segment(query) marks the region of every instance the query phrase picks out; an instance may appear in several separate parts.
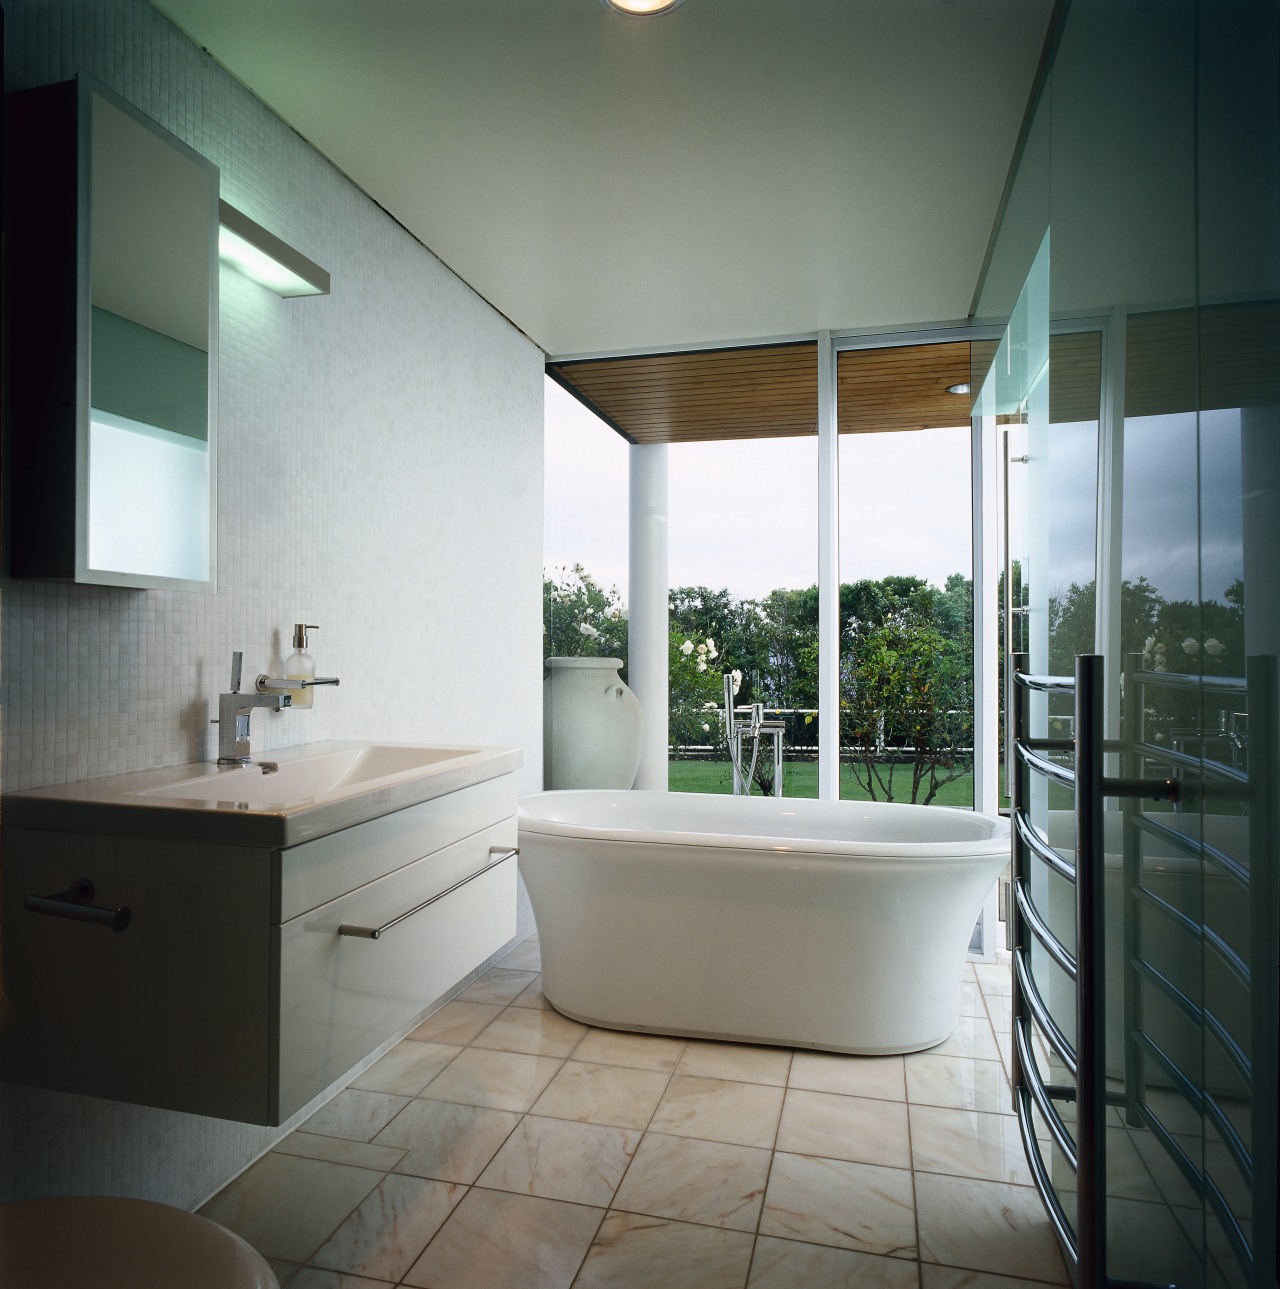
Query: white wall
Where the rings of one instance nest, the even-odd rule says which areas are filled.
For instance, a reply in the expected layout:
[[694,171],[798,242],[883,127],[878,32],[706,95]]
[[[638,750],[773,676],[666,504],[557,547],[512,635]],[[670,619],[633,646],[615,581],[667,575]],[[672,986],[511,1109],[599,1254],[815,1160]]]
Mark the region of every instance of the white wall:
[[[221,167],[222,196],[332,272],[331,297],[284,301],[226,269],[222,270],[219,447],[219,591],[213,596],[11,582],[0,584],[3,785],[6,790],[216,756],[216,694],[227,686],[232,650],[243,649],[246,674],[275,669],[290,650],[290,623],[320,623],[311,645],[321,673],[341,676],[341,688],[320,690],[312,711],[252,717],[255,752],[336,736],[426,741],[476,740],[524,747],[523,791],[541,787],[542,353],[286,126],[142,0],[5,0],[6,88],[11,91],[89,72]],[[120,1193],[197,1204],[260,1152],[278,1132],[13,1087],[0,1094],[0,1194]]]

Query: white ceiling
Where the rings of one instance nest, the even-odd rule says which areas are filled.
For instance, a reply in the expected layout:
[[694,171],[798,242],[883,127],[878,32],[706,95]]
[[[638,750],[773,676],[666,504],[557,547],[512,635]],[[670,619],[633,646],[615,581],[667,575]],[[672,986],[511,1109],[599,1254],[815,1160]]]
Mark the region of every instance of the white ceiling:
[[953,320],[968,313],[1043,42],[1053,0],[690,0],[671,14],[647,20],[620,17],[595,0],[155,0],[157,6],[553,357]]

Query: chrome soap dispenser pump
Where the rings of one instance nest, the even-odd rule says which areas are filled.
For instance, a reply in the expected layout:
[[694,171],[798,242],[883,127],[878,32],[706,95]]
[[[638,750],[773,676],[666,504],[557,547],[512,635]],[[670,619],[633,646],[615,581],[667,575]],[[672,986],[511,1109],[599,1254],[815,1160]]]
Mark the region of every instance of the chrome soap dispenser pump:
[[[314,658],[307,650],[308,642],[307,632],[319,629],[317,624],[296,623],[294,627],[293,640],[293,652],[284,663],[284,674],[286,679],[311,681],[315,677],[316,665]],[[292,705],[294,709],[308,709],[312,707],[315,693],[310,685],[294,692]]]

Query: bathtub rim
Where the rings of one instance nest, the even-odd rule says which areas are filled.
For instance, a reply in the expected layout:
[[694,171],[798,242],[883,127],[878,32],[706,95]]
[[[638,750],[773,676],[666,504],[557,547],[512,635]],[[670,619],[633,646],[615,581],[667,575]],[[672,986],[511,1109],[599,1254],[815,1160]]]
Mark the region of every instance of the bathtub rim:
[[[534,802],[572,795],[591,798],[618,797],[633,799],[678,797],[685,801],[706,800],[720,802],[734,799],[723,794],[663,792],[659,790],[561,789],[525,794],[518,799],[517,819],[519,830],[546,837],[619,844],[638,843],[684,848],[739,850],[781,855],[796,854],[837,857],[890,859],[940,864],[989,859],[1010,853],[1009,823],[1002,817],[954,807],[882,802],[834,802],[805,798],[784,799],[793,802],[807,802],[815,810],[843,804],[871,809],[894,807],[898,811],[924,811],[987,821],[992,827],[988,837],[921,841],[843,840],[827,837],[792,837],[737,832],[699,831],[555,820],[532,812]],[[773,798],[748,798],[760,802]]]

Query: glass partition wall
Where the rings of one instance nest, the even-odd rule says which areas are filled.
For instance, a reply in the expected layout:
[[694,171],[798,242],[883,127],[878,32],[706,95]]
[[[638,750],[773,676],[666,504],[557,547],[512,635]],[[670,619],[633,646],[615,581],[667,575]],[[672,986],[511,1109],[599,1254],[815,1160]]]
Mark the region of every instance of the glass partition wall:
[[[1070,676],[1078,654],[1094,655],[1065,685],[1020,686],[1030,749],[1067,770],[1067,785],[1027,776],[1025,870],[1018,934],[1032,998],[1014,1002],[1026,1034],[1015,1068],[1028,1151],[1044,1162],[1038,1181],[1081,1285],[1274,1286],[1276,1274],[1278,807],[1277,659],[1280,646],[1280,140],[1280,20],[1273,5],[1176,0],[1152,7],[1073,0],[1065,12],[1009,189],[974,314],[1009,326],[1010,351],[974,368],[977,381],[1016,367],[1020,290],[1043,269],[1036,251],[1048,234],[1048,409],[1041,427],[1016,398],[982,409],[1006,440],[1009,568],[1004,641],[1029,675]],[[1028,928],[1033,919],[1069,953],[1056,958]],[[1072,700],[1097,687],[1091,709]]]

